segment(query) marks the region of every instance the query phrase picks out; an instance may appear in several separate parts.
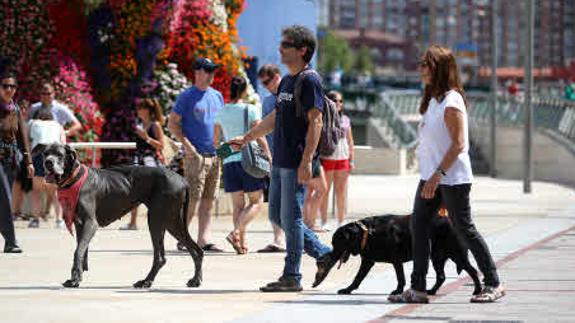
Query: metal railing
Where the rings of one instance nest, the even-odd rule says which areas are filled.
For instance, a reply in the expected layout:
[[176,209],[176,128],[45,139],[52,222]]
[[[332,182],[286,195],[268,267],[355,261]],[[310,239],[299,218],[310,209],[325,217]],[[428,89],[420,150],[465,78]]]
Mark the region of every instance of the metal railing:
[[96,167],[97,153],[98,149],[136,149],[136,142],[73,142],[68,144],[75,149],[89,150],[90,148],[92,151],[92,167]]
[[[532,101],[534,108],[534,123],[536,128],[544,129],[575,145],[575,102],[568,101],[560,98],[544,97],[534,97]],[[405,120],[418,114],[419,101],[421,97],[421,92],[414,90],[398,90],[394,91],[387,91],[382,94],[382,99],[386,102],[383,106],[383,113],[374,110],[373,115],[379,117],[387,117],[386,109],[392,108],[400,116]],[[521,97],[498,96],[497,124],[504,126],[522,126],[524,122],[524,103]],[[472,122],[483,123],[489,122],[489,115],[491,107],[490,95],[486,93],[467,93],[469,116]],[[395,123],[395,113],[390,121]],[[382,108],[376,104],[376,110]]]

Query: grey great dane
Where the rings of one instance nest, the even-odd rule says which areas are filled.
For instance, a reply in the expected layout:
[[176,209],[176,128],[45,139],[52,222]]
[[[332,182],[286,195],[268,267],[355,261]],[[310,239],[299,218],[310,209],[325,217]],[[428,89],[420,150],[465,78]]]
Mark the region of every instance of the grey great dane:
[[[187,248],[193,259],[195,266],[195,274],[187,283],[187,287],[199,287],[202,280],[203,251],[190,236],[185,222],[188,206],[188,186],[185,180],[179,175],[163,168],[136,166],[122,166],[105,169],[89,168],[79,162],[75,151],[67,145],[54,144],[47,147],[44,152],[45,181],[58,185],[59,195],[75,196],[73,203],[65,202],[63,206],[66,223],[70,231],[73,222],[76,233],[77,242],[71,274],[71,278],[63,283],[63,287],[78,287],[82,279],[83,271],[88,271],[88,246],[98,227],[104,227],[117,220],[141,203],[148,207],[148,224],[153,246],[153,262],[151,270],[145,278],[133,284],[134,288],[147,288],[151,286],[159,270],[165,263],[164,235],[166,230]],[[76,188],[76,192],[68,195]]]

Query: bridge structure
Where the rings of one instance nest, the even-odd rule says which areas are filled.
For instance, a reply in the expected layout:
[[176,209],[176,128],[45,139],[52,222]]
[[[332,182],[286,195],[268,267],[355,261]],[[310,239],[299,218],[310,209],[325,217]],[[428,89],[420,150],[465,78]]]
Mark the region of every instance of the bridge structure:
[[[418,111],[420,100],[422,96],[420,90],[400,90],[392,89],[377,92],[364,90],[344,91],[346,102],[346,110],[355,124],[364,125],[364,140],[366,145],[399,151],[405,151],[407,169],[412,171],[417,170],[415,151],[417,144],[417,127],[421,117]],[[523,151],[525,107],[523,97],[498,96],[496,119],[495,165],[489,164],[491,143],[489,133],[492,102],[490,94],[483,92],[468,92],[466,96],[469,117],[472,165],[476,174],[488,174],[494,166],[496,177],[519,179],[523,174]],[[535,132],[533,136],[534,168],[534,179],[549,181],[575,186],[575,102],[564,100],[556,96],[539,96],[533,98]]]

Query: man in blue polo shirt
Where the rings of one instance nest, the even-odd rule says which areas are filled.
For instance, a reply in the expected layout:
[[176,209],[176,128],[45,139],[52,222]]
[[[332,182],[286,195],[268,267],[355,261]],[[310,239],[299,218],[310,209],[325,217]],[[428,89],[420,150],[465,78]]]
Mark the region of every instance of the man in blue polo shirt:
[[[178,96],[173,110],[170,114],[168,126],[170,131],[183,146],[185,152],[184,165],[184,174],[190,186],[190,200],[187,223],[188,227],[194,215],[196,207],[199,202],[198,211],[199,216],[198,225],[198,244],[204,251],[221,252],[222,250],[209,241],[209,229],[211,218],[211,212],[219,187],[220,169],[213,144],[213,132],[215,120],[218,111],[224,107],[223,95],[218,91],[210,87],[214,78],[214,72],[219,66],[207,58],[198,58],[194,64],[194,85],[186,90]],[[178,242],[178,249],[184,250],[184,246]]]

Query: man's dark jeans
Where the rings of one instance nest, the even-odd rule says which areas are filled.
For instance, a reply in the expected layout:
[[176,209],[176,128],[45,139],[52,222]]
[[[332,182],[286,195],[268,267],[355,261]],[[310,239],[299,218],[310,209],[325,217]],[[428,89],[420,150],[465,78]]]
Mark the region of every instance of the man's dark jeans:
[[484,282],[486,286],[499,286],[499,279],[495,265],[485,241],[477,230],[471,218],[471,212],[469,196],[471,184],[464,184],[449,186],[440,184],[432,199],[422,199],[421,194],[425,181],[421,180],[418,186],[415,198],[413,214],[411,218],[412,244],[414,260],[413,271],[411,275],[411,288],[420,291],[426,291],[426,277],[428,270],[430,253],[429,230],[431,218],[436,215],[442,203],[447,209],[451,220],[454,225],[459,238],[467,245],[475,258],[478,266],[484,276]]
[[15,168],[12,163],[1,163],[0,170],[0,232],[4,238],[6,247],[11,247],[16,246],[16,243],[14,227],[12,216],[11,198],[12,186],[15,176]]

